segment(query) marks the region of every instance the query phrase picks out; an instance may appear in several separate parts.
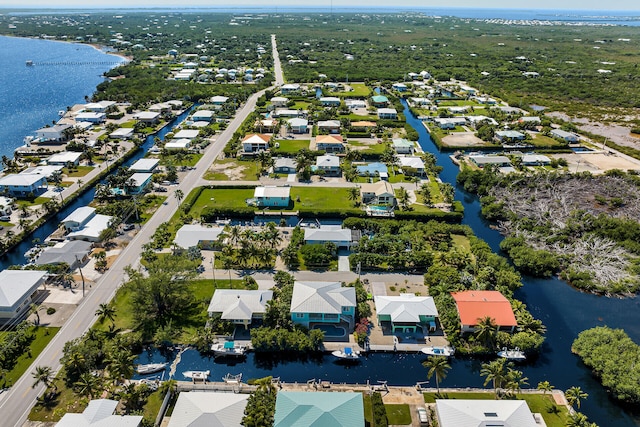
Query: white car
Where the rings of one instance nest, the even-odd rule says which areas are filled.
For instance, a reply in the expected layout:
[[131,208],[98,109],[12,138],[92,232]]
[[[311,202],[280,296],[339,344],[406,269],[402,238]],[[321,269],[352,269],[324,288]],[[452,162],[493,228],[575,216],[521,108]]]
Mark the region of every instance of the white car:
[[418,407],[417,411],[418,413],[418,417],[421,424],[427,424],[428,422],[428,417],[426,409],[423,407]]

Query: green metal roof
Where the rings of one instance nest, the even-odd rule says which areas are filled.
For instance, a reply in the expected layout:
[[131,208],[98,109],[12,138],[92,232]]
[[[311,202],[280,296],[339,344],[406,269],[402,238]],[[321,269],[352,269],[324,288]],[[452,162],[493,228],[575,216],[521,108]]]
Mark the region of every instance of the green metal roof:
[[280,391],[277,396],[274,427],[365,427],[364,419],[363,398],[361,393],[337,392],[290,392]]

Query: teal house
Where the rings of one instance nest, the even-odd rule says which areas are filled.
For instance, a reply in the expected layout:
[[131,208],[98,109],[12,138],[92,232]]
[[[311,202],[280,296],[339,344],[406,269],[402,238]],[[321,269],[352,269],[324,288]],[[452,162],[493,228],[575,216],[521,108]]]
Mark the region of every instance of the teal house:
[[335,327],[342,327],[348,331],[352,330],[354,326],[356,299],[355,287],[342,287],[341,282],[299,282],[295,281],[291,303],[291,318],[294,323],[302,325],[310,329],[315,328],[324,330],[331,325]]
[[277,393],[274,421],[274,427],[365,427],[363,398],[361,393],[343,392],[303,392],[281,391]]
[[378,322],[384,331],[388,331],[392,333],[422,333],[427,334],[436,330],[436,321],[439,316],[433,298],[428,296],[418,296],[414,294],[406,293],[402,293],[398,296],[375,296],[374,299]]

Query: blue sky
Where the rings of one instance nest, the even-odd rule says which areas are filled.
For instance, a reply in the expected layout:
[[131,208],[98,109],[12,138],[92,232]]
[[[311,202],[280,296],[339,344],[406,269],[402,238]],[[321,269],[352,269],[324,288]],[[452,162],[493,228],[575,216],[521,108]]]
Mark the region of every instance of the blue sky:
[[[598,10],[621,10],[640,11],[640,2],[628,0],[610,0],[606,2],[599,0],[540,0],[533,2],[529,1],[497,0],[485,0],[481,3],[476,0],[448,0],[444,1],[402,0],[391,2],[379,0],[350,0],[346,1],[333,0],[334,7],[361,7],[365,10],[371,7],[389,7],[390,5],[399,7],[440,8],[460,7],[477,8],[481,7],[486,8],[527,9]],[[0,7],[57,8],[87,8],[108,7],[119,8],[142,7],[179,7],[183,4],[174,0],[53,0],[45,2],[41,0],[3,0]],[[248,0],[190,0],[187,7],[220,7],[229,8],[241,6],[255,6],[266,8],[279,6],[312,7],[316,9],[321,8],[325,5],[329,8],[332,0],[270,0],[266,1]]]

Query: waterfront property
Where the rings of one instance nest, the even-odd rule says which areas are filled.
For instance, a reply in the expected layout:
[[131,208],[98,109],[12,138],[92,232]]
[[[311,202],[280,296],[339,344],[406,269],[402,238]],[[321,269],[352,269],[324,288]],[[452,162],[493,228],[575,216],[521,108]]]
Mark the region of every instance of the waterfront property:
[[142,172],[136,172],[128,179],[126,187],[126,194],[131,195],[136,195],[144,193],[146,189],[151,183],[153,175],[152,173]]
[[219,315],[222,320],[228,321],[236,325],[241,325],[247,330],[253,321],[262,319],[266,311],[267,302],[273,298],[273,292],[269,290],[246,290],[224,289],[216,289],[211,299],[208,309],[209,316],[214,316]]
[[357,243],[358,238],[354,238],[354,231],[347,229],[343,229],[341,225],[322,225],[318,228],[304,228],[304,240],[306,244],[318,244],[333,243],[338,248],[344,248],[349,249],[351,245]]
[[151,111],[144,111],[134,114],[134,118],[140,122],[147,124],[156,124],[160,119],[160,113]]
[[106,114],[102,112],[81,112],[75,115],[75,120],[77,123],[82,122],[88,122],[93,124],[102,123],[106,122]]
[[0,272],[0,323],[5,323],[20,318],[28,309],[32,301],[32,297],[40,285],[44,283],[47,271],[23,270],[4,270]]
[[540,414],[532,414],[525,400],[475,400],[453,399],[436,399],[436,411],[439,427],[466,427],[489,426],[518,427],[539,427],[544,424]]
[[388,105],[389,101],[387,97],[383,95],[376,95],[371,98],[371,104],[375,107],[384,107]]
[[381,180],[375,183],[369,183],[361,184],[360,188],[360,192],[362,203],[370,205],[382,205],[395,206],[396,202],[395,194],[391,185],[389,182]]
[[132,128],[119,128],[109,134],[109,138],[114,139],[130,139],[134,134],[134,129]]
[[442,118],[434,118],[433,121],[440,129],[447,130],[452,130],[456,128],[456,126],[462,126],[466,124],[467,120],[463,117],[446,117]]
[[425,176],[425,165],[423,161],[420,157],[414,156],[399,156],[398,159],[404,174],[410,176]]
[[82,156],[82,152],[69,152],[65,151],[63,152],[57,153],[51,156],[46,160],[48,165],[52,165],[65,166],[71,164],[77,166]]
[[517,131],[511,130],[505,130],[503,131],[495,131],[495,138],[497,142],[504,143],[511,143],[523,141],[525,138],[525,134]]
[[373,177],[377,177],[382,180],[388,180],[388,168],[386,164],[379,162],[373,162],[361,165],[357,165],[356,169],[359,176]]
[[174,241],[175,245],[183,249],[187,249],[193,247],[198,247],[202,249],[215,249],[219,244],[219,238],[224,231],[224,227],[209,227],[198,224],[184,224],[177,232]]
[[229,97],[218,95],[219,96],[214,96],[210,98],[210,101],[213,105],[220,106],[227,102],[229,98]]
[[356,303],[355,287],[342,287],[341,282],[301,282],[295,281],[290,309],[292,321],[296,324],[300,324],[308,328],[329,324],[345,327],[349,331],[353,328]]
[[569,132],[559,129],[552,129],[551,132],[552,137],[554,137],[562,140],[569,143],[574,143],[579,141],[579,136],[571,132]]
[[201,121],[210,122],[213,118],[214,114],[212,111],[208,110],[198,110],[192,115],[192,119],[194,122]]
[[300,92],[301,88],[300,84],[294,83],[290,84],[286,84],[280,87],[280,93],[283,95],[292,94],[296,94]]
[[48,126],[37,130],[36,133],[36,138],[44,142],[57,142],[64,141],[68,139],[68,131],[72,126],[68,124],[57,124],[52,126]]
[[290,187],[266,186],[255,187],[254,198],[250,200],[251,203],[255,203],[256,206],[262,208],[267,207],[288,208],[291,200],[290,197]]
[[184,138],[182,139],[176,139],[165,143],[164,148],[169,151],[177,151],[186,150],[190,148],[191,144],[191,140],[189,139]]
[[327,107],[338,107],[340,104],[340,98],[336,97],[321,97],[319,100],[322,106]]
[[499,155],[469,155],[469,160],[479,167],[482,168],[489,165],[493,166],[502,167],[507,167],[511,166],[511,161],[508,157]]
[[114,414],[119,403],[117,400],[105,399],[96,399],[90,401],[88,405],[82,413],[66,413],[57,424],[57,427],[98,427],[102,426],[117,427],[137,427],[142,423],[143,416],[139,415],[126,415]]
[[500,330],[513,332],[518,325],[509,300],[498,291],[469,290],[451,293],[456,305],[461,324],[461,329],[463,333],[468,332],[474,332],[480,320],[487,317],[493,319]]
[[400,138],[394,138],[392,141],[392,146],[394,150],[395,150],[397,154],[407,154],[411,155],[414,154],[415,148],[415,143],[406,139]]
[[374,299],[378,321],[378,324],[392,333],[424,333],[435,332],[436,328],[436,319],[438,316],[438,312],[432,297],[420,296],[408,293],[404,293],[397,296],[375,296]]
[[50,179],[53,174],[64,169],[64,165],[37,165],[39,166],[29,167],[24,170],[20,172],[20,174],[33,175],[41,175],[49,179]]
[[397,115],[397,110],[394,108],[379,108],[377,112],[378,118],[382,120],[397,120],[398,116]]
[[337,392],[326,393],[322,392],[281,391],[277,394],[274,421],[274,427],[299,427],[320,426],[343,427],[365,427],[363,398],[361,393]]
[[62,264],[67,264],[70,270],[73,270],[81,265],[87,260],[93,246],[91,242],[79,241],[65,241],[45,248],[41,251],[38,257],[34,262],[37,265]]
[[249,394],[243,394],[219,392],[208,392],[183,392],[179,393],[178,398],[169,420],[167,427],[197,427],[201,426],[214,427],[233,427],[240,426],[248,400]]
[[113,216],[96,214],[95,208],[85,206],[77,209],[68,216],[61,222],[65,229],[71,232],[66,237],[71,240],[82,240],[94,242],[100,241],[100,234],[110,226]]
[[0,192],[9,194],[16,197],[23,197],[32,194],[37,195],[47,190],[47,181],[46,176],[34,174],[9,174],[0,178]]
[[159,159],[147,158],[143,158],[145,159],[140,159],[130,166],[129,171],[144,173],[153,173],[157,167],[159,163]]
[[173,138],[177,140],[186,139],[191,140],[197,138],[200,132],[198,129],[183,129],[178,131],[178,132],[174,134]]
[[113,101],[104,100],[94,103],[88,103],[84,105],[84,110],[95,112],[104,113],[111,107],[116,105],[116,102]]
[[315,140],[316,146],[316,151],[324,151],[330,153],[343,152],[345,149],[344,141],[341,135],[318,135]]

